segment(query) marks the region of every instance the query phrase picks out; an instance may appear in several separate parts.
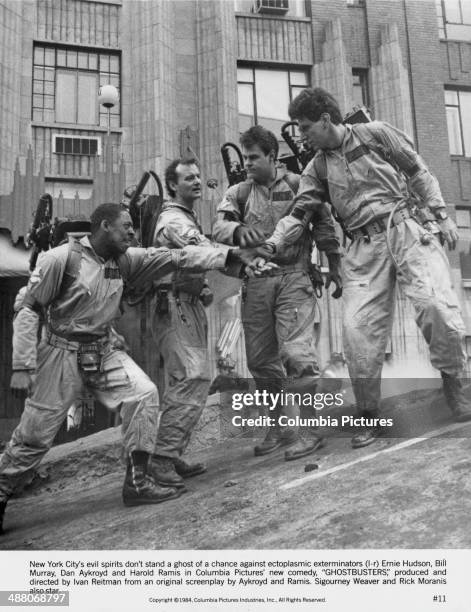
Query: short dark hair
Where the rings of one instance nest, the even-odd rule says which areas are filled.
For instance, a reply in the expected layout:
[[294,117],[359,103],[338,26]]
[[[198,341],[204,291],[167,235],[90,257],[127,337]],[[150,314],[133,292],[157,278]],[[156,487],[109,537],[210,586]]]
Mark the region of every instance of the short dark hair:
[[250,128],[241,135],[239,140],[241,145],[246,148],[250,148],[257,145],[261,148],[265,155],[269,155],[270,151],[274,151],[275,159],[277,159],[279,148],[278,140],[277,139],[273,132],[259,125],[255,125]]
[[303,117],[315,122],[318,121],[323,113],[329,113],[331,120],[333,124],[341,124],[343,119],[337,100],[327,91],[319,87],[303,89],[291,102],[288,109],[288,114],[292,120],[298,120],[303,118]]
[[128,212],[127,208],[121,204],[115,203],[103,203],[96,207],[95,210],[91,213],[90,220],[90,232],[93,234],[99,229],[102,221],[105,220],[112,223],[120,216],[122,212]]
[[165,171],[165,183],[168,194],[172,197],[174,197],[176,193],[170,186],[170,182],[178,183],[178,179],[176,170],[179,165],[190,165],[195,164],[199,167],[198,160],[194,157],[184,157],[175,159],[168,165]]

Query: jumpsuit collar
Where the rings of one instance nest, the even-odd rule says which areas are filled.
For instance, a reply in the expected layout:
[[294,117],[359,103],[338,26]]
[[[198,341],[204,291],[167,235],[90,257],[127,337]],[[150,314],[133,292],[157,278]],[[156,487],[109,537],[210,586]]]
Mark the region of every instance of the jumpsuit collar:
[[186,213],[190,215],[196,220],[197,220],[196,214],[194,210],[195,209],[190,209],[183,205],[173,201],[169,201],[165,203],[164,208],[164,209],[168,207],[168,208],[172,207],[173,208],[178,208],[182,210]]

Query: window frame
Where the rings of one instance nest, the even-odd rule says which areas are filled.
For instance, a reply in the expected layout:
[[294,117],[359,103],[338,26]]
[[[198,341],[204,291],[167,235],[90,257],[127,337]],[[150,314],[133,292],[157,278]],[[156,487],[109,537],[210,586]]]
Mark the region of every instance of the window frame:
[[[247,64],[241,62],[237,64],[237,70],[242,69],[248,69],[252,71],[252,81],[240,80],[237,73],[237,87],[240,84],[252,86],[252,94],[254,110],[253,116],[254,118],[254,125],[258,125],[257,92],[256,78],[255,71],[260,70],[286,72],[288,76],[289,103],[297,96],[292,93],[296,89],[301,90],[311,86],[311,77],[310,68],[301,66],[297,67],[281,65],[269,65]],[[292,82],[291,73],[296,73],[294,72],[300,73],[304,72],[306,77],[307,85],[302,86]]]
[[[455,0],[458,4],[460,16],[460,21],[452,21],[447,17],[446,4],[446,0],[436,0],[436,6],[438,26],[439,36],[440,40],[461,40],[471,42],[471,13],[469,21],[464,21],[463,8],[463,2],[469,2],[469,0]],[[448,26],[460,26],[469,28],[469,35],[466,39],[459,36],[449,35]]]
[[366,107],[366,108],[370,108],[371,97],[370,96],[369,77],[369,73],[368,69],[362,68],[352,68],[352,88],[354,91],[355,85],[353,81],[355,76],[359,77],[359,85],[361,89],[363,98],[362,105]]
[[[447,130],[450,153],[450,156],[471,159],[471,141],[467,150],[464,136],[465,130],[463,124],[462,102],[461,102],[460,93],[469,93],[471,96],[471,89],[450,87],[444,87],[444,96],[446,91],[457,93],[457,104],[447,102],[445,97],[445,107],[447,119]],[[450,108],[457,109],[457,113],[459,121],[459,132],[461,153],[455,153],[451,152],[450,142],[450,134],[448,126],[448,109]],[[471,130],[471,118],[469,129]],[[471,109],[470,111],[470,117],[471,115]]]
[[[242,61],[237,63],[237,70],[242,69],[246,70],[248,69],[252,71],[252,81],[243,80],[239,80],[239,75],[237,72],[237,96],[239,96],[239,84],[252,85],[253,113],[253,121],[252,125],[259,125],[257,101],[256,77],[255,70],[261,70],[283,72],[287,73],[289,100],[289,104],[301,90],[311,87],[312,76],[311,67],[303,65],[283,64],[266,64]],[[303,73],[306,81],[306,85],[293,84],[292,73]],[[287,146],[280,133],[276,133],[269,125],[268,128],[275,134],[280,146],[280,156],[283,152],[283,148]],[[296,126],[291,126],[289,130],[293,138],[298,138]],[[286,122],[290,121],[286,107]],[[267,119],[272,119],[275,121],[283,121],[279,119],[267,117]],[[241,114],[238,107],[238,118]],[[239,133],[242,133],[242,131],[239,124]]]
[[[33,122],[46,123],[57,123],[69,125],[102,128],[108,128],[108,110],[102,107],[98,101],[98,93],[99,87],[105,84],[114,84],[120,92],[122,84],[122,59],[120,50],[106,50],[88,47],[40,42],[33,41],[33,48],[31,118]],[[57,120],[57,97],[58,93],[57,82],[60,71],[75,73],[75,88],[74,93],[76,105],[74,122],[65,122]],[[96,102],[95,123],[78,123],[79,111],[78,105],[79,87],[79,74],[96,75]],[[122,116],[121,95],[118,104],[111,110],[110,115],[112,120],[111,129],[121,129]],[[52,98],[52,106],[45,107],[45,97]],[[46,93],[46,88],[50,89],[51,85],[45,86],[53,82],[52,93]],[[46,75],[51,77],[51,71],[53,78],[46,79]],[[46,54],[48,58],[46,65]]]
[[[311,5],[310,0],[289,0],[288,4],[289,6],[287,13],[281,14],[266,14],[255,12],[254,7],[256,3],[256,0],[233,0],[234,12],[241,15],[248,15],[259,18],[282,19],[298,19],[305,20],[311,17]],[[291,13],[291,6],[295,1],[302,9],[303,14],[299,15],[295,13]],[[247,4],[248,8],[240,7],[240,3]]]
[[[58,133],[52,133],[52,152],[57,155],[69,155],[82,156],[99,157],[102,153],[102,139],[98,136],[82,136]],[[73,151],[66,151],[66,141],[71,141],[72,144],[78,143],[79,152]],[[87,152],[82,150],[86,141],[90,146],[93,141],[95,144],[95,151],[89,151]],[[65,142],[62,142],[63,150],[61,150],[61,147],[57,141],[61,139]]]
[[[462,206],[456,206],[456,224],[459,229],[471,230],[471,208]],[[462,219],[465,213],[467,217],[466,224],[464,224]]]

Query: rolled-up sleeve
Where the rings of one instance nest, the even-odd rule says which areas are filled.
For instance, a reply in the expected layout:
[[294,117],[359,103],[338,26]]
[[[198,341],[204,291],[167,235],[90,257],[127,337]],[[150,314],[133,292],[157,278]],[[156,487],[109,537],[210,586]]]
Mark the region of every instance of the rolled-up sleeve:
[[318,249],[328,254],[339,253],[341,252],[339,239],[336,233],[335,226],[332,216],[328,208],[327,204],[323,203],[313,215],[311,219],[313,238]]
[[391,160],[395,164],[407,175],[410,189],[419,196],[422,201],[433,210],[446,207],[437,179],[431,173],[423,160],[414,148],[412,142],[406,134],[387,123],[381,122],[373,122],[367,125],[375,137],[383,146],[387,155]]
[[323,205],[326,198],[325,190],[317,175],[312,159],[301,176],[298,192],[293,201],[293,207],[290,214],[280,219],[271,237],[266,242],[275,246],[277,250],[281,247],[290,245],[300,238],[305,228],[311,220],[314,214],[318,214]]
[[36,369],[37,361],[37,349],[39,322],[39,315],[28,307],[23,307],[18,312],[13,322],[12,357],[12,369],[16,371],[21,370],[31,370]]
[[213,239],[218,242],[230,245],[234,245],[233,239],[236,228],[243,224],[240,215],[240,210],[237,201],[238,185],[234,185],[227,190],[223,199],[218,206],[216,212],[216,219],[213,225],[212,232]]

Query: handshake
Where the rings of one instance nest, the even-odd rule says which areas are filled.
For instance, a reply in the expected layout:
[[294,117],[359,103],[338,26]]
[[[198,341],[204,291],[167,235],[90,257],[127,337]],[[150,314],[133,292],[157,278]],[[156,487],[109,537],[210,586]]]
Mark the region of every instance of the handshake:
[[[262,276],[279,267],[270,261],[275,252],[275,246],[265,242],[266,238],[261,230],[251,227],[239,225],[234,232],[233,241],[239,248],[233,250],[233,256],[238,258],[245,266],[244,272],[248,277]],[[336,286],[332,296],[335,300],[341,297],[343,289],[340,268],[341,268],[340,261],[341,257],[339,253],[327,253],[327,257],[329,265],[329,271],[326,276],[325,286],[327,290],[332,283]]]
[[261,276],[270,273],[271,270],[278,268],[276,264],[269,261],[273,256],[275,249],[270,245],[265,243],[265,237],[263,232],[258,229],[241,225],[237,227],[234,233],[234,242],[239,248],[234,250],[234,253],[245,266],[244,272],[248,277]]

